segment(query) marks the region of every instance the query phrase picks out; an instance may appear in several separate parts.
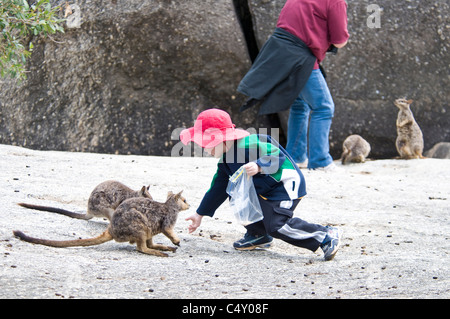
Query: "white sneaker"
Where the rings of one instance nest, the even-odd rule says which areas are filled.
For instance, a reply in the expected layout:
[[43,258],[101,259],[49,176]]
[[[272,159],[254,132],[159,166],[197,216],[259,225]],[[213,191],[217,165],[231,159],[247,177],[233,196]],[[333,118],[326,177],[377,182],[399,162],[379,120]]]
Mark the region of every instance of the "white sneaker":
[[305,161],[301,163],[297,163],[297,166],[301,169],[306,169],[308,166],[308,159],[305,160]]
[[333,161],[332,163],[327,166],[323,167],[314,168],[313,170],[328,172],[330,172],[337,171],[338,169],[336,165],[335,165]]
[[342,236],[342,232],[343,231],[338,228],[334,227],[326,226],[328,228],[328,232],[324,240],[320,246],[322,249],[324,253],[324,257],[326,261],[329,261],[333,259],[340,246]]

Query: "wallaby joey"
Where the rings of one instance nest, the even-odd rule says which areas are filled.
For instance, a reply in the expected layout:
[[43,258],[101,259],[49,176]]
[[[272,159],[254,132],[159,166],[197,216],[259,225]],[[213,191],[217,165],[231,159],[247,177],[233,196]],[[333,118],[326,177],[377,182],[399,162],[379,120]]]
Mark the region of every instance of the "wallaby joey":
[[360,136],[355,134],[347,137],[343,144],[343,152],[341,157],[342,165],[350,162],[361,163],[365,162],[366,158],[369,154],[371,149],[370,144],[364,139]]
[[106,231],[94,238],[63,241],[58,241],[34,238],[26,235],[20,231],[13,231],[13,234],[23,240],[32,243],[55,247],[91,246],[101,244],[109,241],[113,239],[118,242],[129,242],[132,244],[136,243],[138,251],[147,254],[164,257],[169,256],[160,250],[175,252],[176,248],[158,244],[154,244],[152,240],[153,236],[162,233],[170,239],[173,244],[179,246],[180,241],[174,232],[174,228],[179,212],[183,210],[187,210],[189,206],[181,193],[175,194],[169,191],[167,201],[164,203],[157,202],[147,198],[131,198],[124,201],[119,205],[112,217],[111,222]]
[[414,118],[413,114],[410,109],[410,106],[413,101],[404,99],[397,99],[394,103],[399,109],[399,111],[396,123],[397,129],[396,147],[399,154],[402,159],[409,159],[424,158],[422,154],[424,146],[423,135],[421,130]]
[[150,186],[147,187],[143,186],[139,191],[135,191],[123,184],[117,181],[105,181],[95,187],[90,196],[88,202],[87,214],[77,213],[53,207],[35,205],[31,204],[21,203],[17,204],[23,207],[37,210],[53,212],[74,218],[88,220],[94,217],[105,217],[110,221],[115,210],[124,200],[136,197],[140,197],[152,199],[152,197],[148,191]]

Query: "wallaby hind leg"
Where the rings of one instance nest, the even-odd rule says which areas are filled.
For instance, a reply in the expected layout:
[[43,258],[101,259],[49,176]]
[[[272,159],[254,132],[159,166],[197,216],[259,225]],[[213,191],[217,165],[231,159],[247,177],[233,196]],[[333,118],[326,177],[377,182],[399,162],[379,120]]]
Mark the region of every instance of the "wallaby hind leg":
[[160,250],[166,251],[170,251],[174,252],[178,249],[177,248],[164,245],[158,244],[154,244],[152,240],[152,238],[148,239],[147,238],[146,244],[148,248]]
[[139,252],[151,255],[153,255],[161,257],[168,257],[168,255],[158,250],[147,247],[147,240],[143,238],[139,238],[141,239],[136,240],[137,245],[137,249]]
[[87,219],[89,219],[95,217],[99,217],[99,218],[103,217],[109,219],[107,220],[111,220],[115,210],[111,208],[104,207],[100,208],[92,209],[94,208],[88,208],[86,215]]
[[427,158],[422,155],[422,150],[420,149],[416,149],[414,152],[415,158],[420,159],[422,159]]
[[360,163],[364,163],[365,161],[365,157],[363,155],[359,155],[359,156],[355,158],[355,162]]

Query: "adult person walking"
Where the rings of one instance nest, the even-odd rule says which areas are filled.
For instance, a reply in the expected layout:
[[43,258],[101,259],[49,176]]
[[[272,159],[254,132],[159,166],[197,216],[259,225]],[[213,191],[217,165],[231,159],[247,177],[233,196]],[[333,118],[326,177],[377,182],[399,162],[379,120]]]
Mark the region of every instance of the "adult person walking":
[[286,149],[300,166],[312,169],[319,169],[328,170],[334,167],[333,160],[329,152],[329,133],[334,112],[334,103],[324,77],[318,65],[324,60],[327,51],[334,47],[341,48],[346,45],[349,37],[347,26],[347,5],[345,0],[287,0],[280,14],[275,32],[262,48],[252,67],[239,84],[238,91],[250,97],[241,110],[260,103],[259,114],[265,114],[276,113],[290,108]]

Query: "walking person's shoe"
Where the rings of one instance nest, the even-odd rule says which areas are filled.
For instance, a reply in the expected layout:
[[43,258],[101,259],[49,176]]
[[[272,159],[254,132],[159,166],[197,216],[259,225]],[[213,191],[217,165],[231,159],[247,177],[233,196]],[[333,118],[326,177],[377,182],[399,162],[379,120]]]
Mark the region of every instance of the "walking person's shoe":
[[243,238],[235,242],[234,241],[233,247],[237,250],[252,250],[258,248],[268,248],[271,246],[273,239],[272,237],[266,234],[267,235],[252,235],[248,233],[246,233]]
[[307,169],[308,167],[308,160],[307,158],[304,162],[298,163],[297,162],[297,166],[301,169]]
[[319,167],[311,169],[315,171],[330,172],[338,172],[342,169],[340,168],[339,168],[333,163],[330,164],[324,167]]
[[327,261],[332,260],[337,252],[339,248],[343,231],[338,228],[334,227],[326,226],[328,228],[328,232],[324,240],[320,246],[322,249],[324,253],[324,259]]

